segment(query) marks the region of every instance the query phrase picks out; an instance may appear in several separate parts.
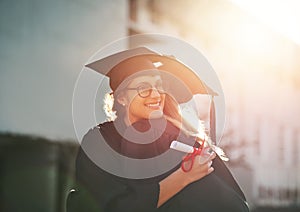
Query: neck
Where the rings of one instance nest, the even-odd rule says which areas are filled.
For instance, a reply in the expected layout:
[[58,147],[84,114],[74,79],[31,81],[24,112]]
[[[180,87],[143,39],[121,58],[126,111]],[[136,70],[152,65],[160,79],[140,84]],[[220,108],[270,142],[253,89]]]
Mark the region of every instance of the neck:
[[128,116],[124,116],[124,124],[125,122],[126,126],[130,126],[132,123],[129,119],[129,117]]

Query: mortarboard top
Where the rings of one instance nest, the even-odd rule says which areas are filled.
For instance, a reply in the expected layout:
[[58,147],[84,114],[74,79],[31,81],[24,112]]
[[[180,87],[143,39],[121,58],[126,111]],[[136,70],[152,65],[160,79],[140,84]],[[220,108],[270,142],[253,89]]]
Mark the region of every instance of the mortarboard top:
[[86,66],[110,78],[110,87],[114,92],[123,81],[133,75],[137,74],[142,71],[159,71],[164,81],[165,79],[169,85],[169,91],[179,104],[180,103],[188,102],[194,94],[208,94],[214,96],[218,95],[199,78],[196,73],[172,56],[162,55],[155,52],[145,47],[140,47],[131,49],[120,52],[101,59],[88,64]]

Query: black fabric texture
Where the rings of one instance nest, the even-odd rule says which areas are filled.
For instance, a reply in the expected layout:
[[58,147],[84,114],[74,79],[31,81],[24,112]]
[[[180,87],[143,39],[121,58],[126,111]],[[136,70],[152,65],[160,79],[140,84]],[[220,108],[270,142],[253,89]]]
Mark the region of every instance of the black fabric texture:
[[[84,211],[127,212],[144,211],[149,212],[159,211],[168,212],[179,212],[183,211],[192,212],[216,212],[220,211],[225,212],[245,212],[249,211],[243,192],[222,160],[218,156],[213,161],[214,172],[199,180],[190,184],[170,199],[159,208],[156,207],[159,195],[159,182],[165,178],[180,167],[180,163],[175,167],[158,176],[144,179],[129,179],[113,175],[100,168],[92,161],[81,147],[78,153],[76,164],[76,180],[77,184],[74,191],[69,194],[67,204],[67,212],[74,212]],[[187,143],[194,142],[194,138],[186,136],[180,133],[180,130],[168,122],[164,131],[158,139],[149,144],[139,144],[128,141],[121,136],[122,130],[126,130],[126,126],[120,122],[117,131],[113,122],[106,122],[91,130],[90,133],[98,129],[105,140],[99,138],[98,142],[107,142],[111,148],[123,155],[135,158],[145,158],[154,157],[166,151],[169,147],[171,142],[179,138],[188,140]],[[134,124],[134,128],[141,131],[150,129],[146,119],[142,121]],[[153,134],[163,129],[159,127],[154,129]],[[84,138],[81,145],[91,142]],[[97,150],[101,155],[101,150]]]

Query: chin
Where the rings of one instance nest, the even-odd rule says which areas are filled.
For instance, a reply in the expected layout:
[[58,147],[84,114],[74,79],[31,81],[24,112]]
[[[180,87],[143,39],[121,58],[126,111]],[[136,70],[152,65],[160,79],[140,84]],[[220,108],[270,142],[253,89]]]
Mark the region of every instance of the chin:
[[152,112],[149,114],[149,119],[155,119],[163,117],[163,111],[159,110],[156,110]]

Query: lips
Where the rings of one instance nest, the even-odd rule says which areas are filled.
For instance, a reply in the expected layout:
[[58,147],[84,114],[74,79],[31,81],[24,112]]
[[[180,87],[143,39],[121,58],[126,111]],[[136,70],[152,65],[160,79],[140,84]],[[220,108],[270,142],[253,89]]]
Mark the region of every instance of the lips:
[[159,102],[154,102],[148,103],[145,105],[149,108],[154,109],[159,109],[161,104],[160,105],[160,100]]

